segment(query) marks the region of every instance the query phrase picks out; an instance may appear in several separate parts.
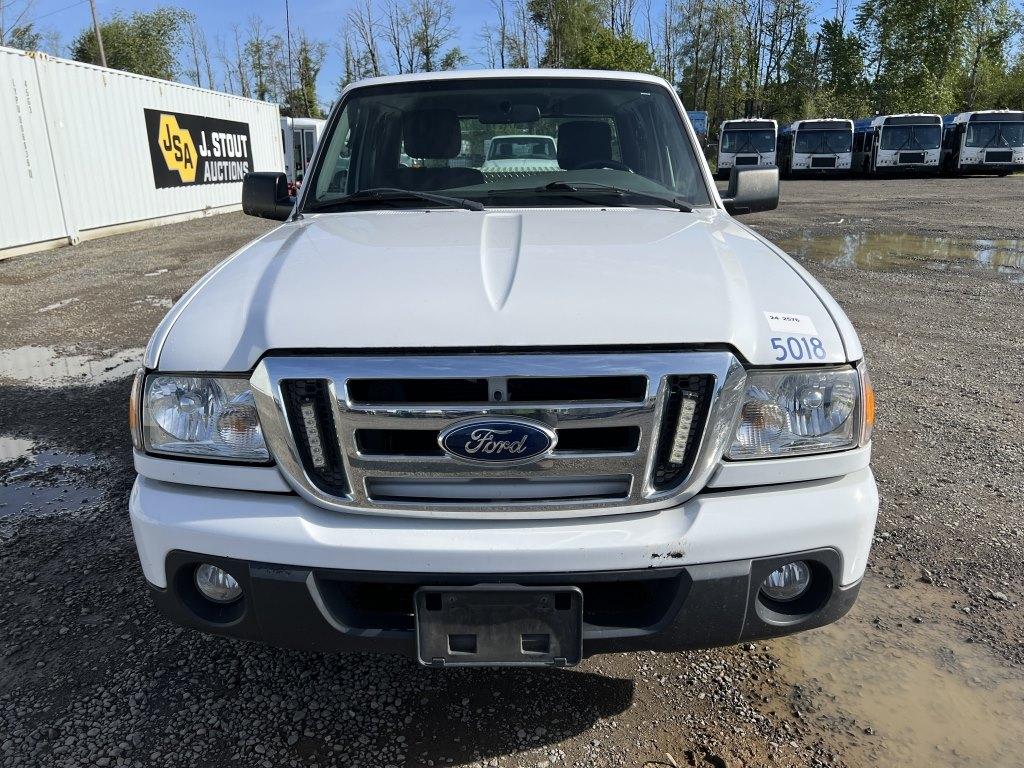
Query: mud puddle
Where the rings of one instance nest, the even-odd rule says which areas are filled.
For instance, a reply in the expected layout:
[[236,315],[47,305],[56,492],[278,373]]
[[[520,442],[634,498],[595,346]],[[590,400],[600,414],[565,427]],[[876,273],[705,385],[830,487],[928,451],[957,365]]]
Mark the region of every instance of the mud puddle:
[[851,749],[844,751],[844,759],[852,766],[898,765],[907,768],[947,768],[1024,765],[1021,749],[1024,739],[1024,678],[990,654],[984,647],[959,640],[962,632],[935,618],[938,599],[927,590],[914,587],[890,589],[869,579],[852,614],[833,625],[772,643],[772,651],[779,657],[784,678],[804,686],[813,681],[811,702],[818,708],[832,737],[847,740]]
[[793,256],[822,263],[828,266],[878,271],[913,269],[951,270],[976,268],[1016,274],[1024,270],[1024,240],[985,240],[959,241],[946,238],[871,232],[863,232],[840,235],[817,236],[811,231],[800,236],[779,240],[778,245]]
[[37,448],[32,440],[0,435],[0,519],[13,515],[44,515],[76,511],[89,506],[102,499],[102,490],[82,482],[85,468],[95,467],[99,461],[90,454],[77,454]]
[[131,376],[137,368],[141,366],[144,349],[130,349],[107,355],[70,354],[61,356],[55,348],[38,346],[26,346],[12,349],[0,349],[0,383],[13,382],[48,388],[79,384],[99,385]]

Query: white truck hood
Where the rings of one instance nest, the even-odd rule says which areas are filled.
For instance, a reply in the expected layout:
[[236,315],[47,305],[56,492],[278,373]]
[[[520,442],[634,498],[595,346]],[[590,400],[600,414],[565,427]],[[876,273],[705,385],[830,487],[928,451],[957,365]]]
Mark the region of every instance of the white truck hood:
[[592,207],[470,211],[458,209],[358,212],[310,216],[281,226],[222,262],[177,303],[152,337],[146,365],[170,371],[249,371],[268,350],[592,347],[713,344],[732,346],[750,365],[779,365],[782,345],[793,335],[820,338],[825,357],[790,356],[783,362],[799,364],[854,361],[862,355],[854,330],[833,300],[803,269],[721,211],[703,210],[690,214],[666,210]]

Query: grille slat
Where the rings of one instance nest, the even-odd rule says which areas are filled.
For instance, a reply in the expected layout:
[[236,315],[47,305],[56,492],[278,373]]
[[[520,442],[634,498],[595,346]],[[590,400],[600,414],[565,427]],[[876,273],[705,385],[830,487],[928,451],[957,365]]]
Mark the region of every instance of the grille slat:
[[353,404],[362,405],[478,404],[491,402],[540,403],[565,401],[577,403],[607,401],[630,402],[643,402],[647,392],[647,378],[642,376],[547,377],[506,377],[462,379],[431,378],[415,379],[354,379],[347,382],[348,397]]
[[[361,429],[356,431],[356,442],[361,454],[371,456],[443,456],[438,440],[439,430],[398,429]],[[565,428],[557,429],[558,441],[553,453],[635,453],[638,447],[640,438],[640,427],[615,427]]]

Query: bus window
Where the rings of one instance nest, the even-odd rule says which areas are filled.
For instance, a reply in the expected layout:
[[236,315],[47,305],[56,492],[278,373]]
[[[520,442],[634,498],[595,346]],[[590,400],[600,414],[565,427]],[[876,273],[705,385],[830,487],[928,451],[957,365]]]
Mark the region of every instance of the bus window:
[[849,130],[837,129],[802,129],[797,132],[797,137],[795,151],[799,153],[814,153],[825,154],[850,152],[852,144],[852,134]]
[[1003,123],[987,122],[973,122],[968,125],[965,143],[965,147],[987,147],[1000,148],[1007,147],[1012,148],[1024,146],[1024,123],[1007,122]]
[[304,129],[303,134],[306,166],[311,161],[315,147],[315,138],[313,129]]
[[880,148],[884,150],[919,149],[925,150],[939,148],[941,134],[939,125],[902,125],[890,126],[886,125],[882,130]]
[[774,152],[776,147],[776,136],[774,131],[759,129],[739,129],[729,128],[724,131],[722,138],[721,151],[731,153],[749,152],[766,153]]
[[302,136],[302,131],[293,131],[293,156],[295,181],[300,181],[303,177],[305,168],[307,164],[303,151]]

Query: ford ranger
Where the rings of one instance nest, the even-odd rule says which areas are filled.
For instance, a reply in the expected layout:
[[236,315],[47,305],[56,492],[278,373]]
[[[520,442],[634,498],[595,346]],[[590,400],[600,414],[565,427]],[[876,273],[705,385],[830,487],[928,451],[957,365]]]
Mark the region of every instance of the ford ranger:
[[[856,600],[873,536],[878,497],[869,464],[875,401],[857,334],[836,302],[797,262],[733,217],[779,204],[777,168],[733,168],[727,193],[718,192],[679,98],[666,81],[640,74],[548,70],[417,74],[368,80],[349,86],[333,109],[297,199],[290,198],[283,173],[250,173],[243,183],[244,212],[284,222],[217,265],[177,302],[152,337],[133,388],[130,416],[137,478],[129,510],[144,576],[159,607],[176,622],[205,631],[301,649],[390,651],[410,654],[426,665],[573,665],[589,654],[640,649],[676,650],[729,644],[819,627],[844,615]],[[486,141],[505,135],[555,137],[557,168],[481,172]]]

